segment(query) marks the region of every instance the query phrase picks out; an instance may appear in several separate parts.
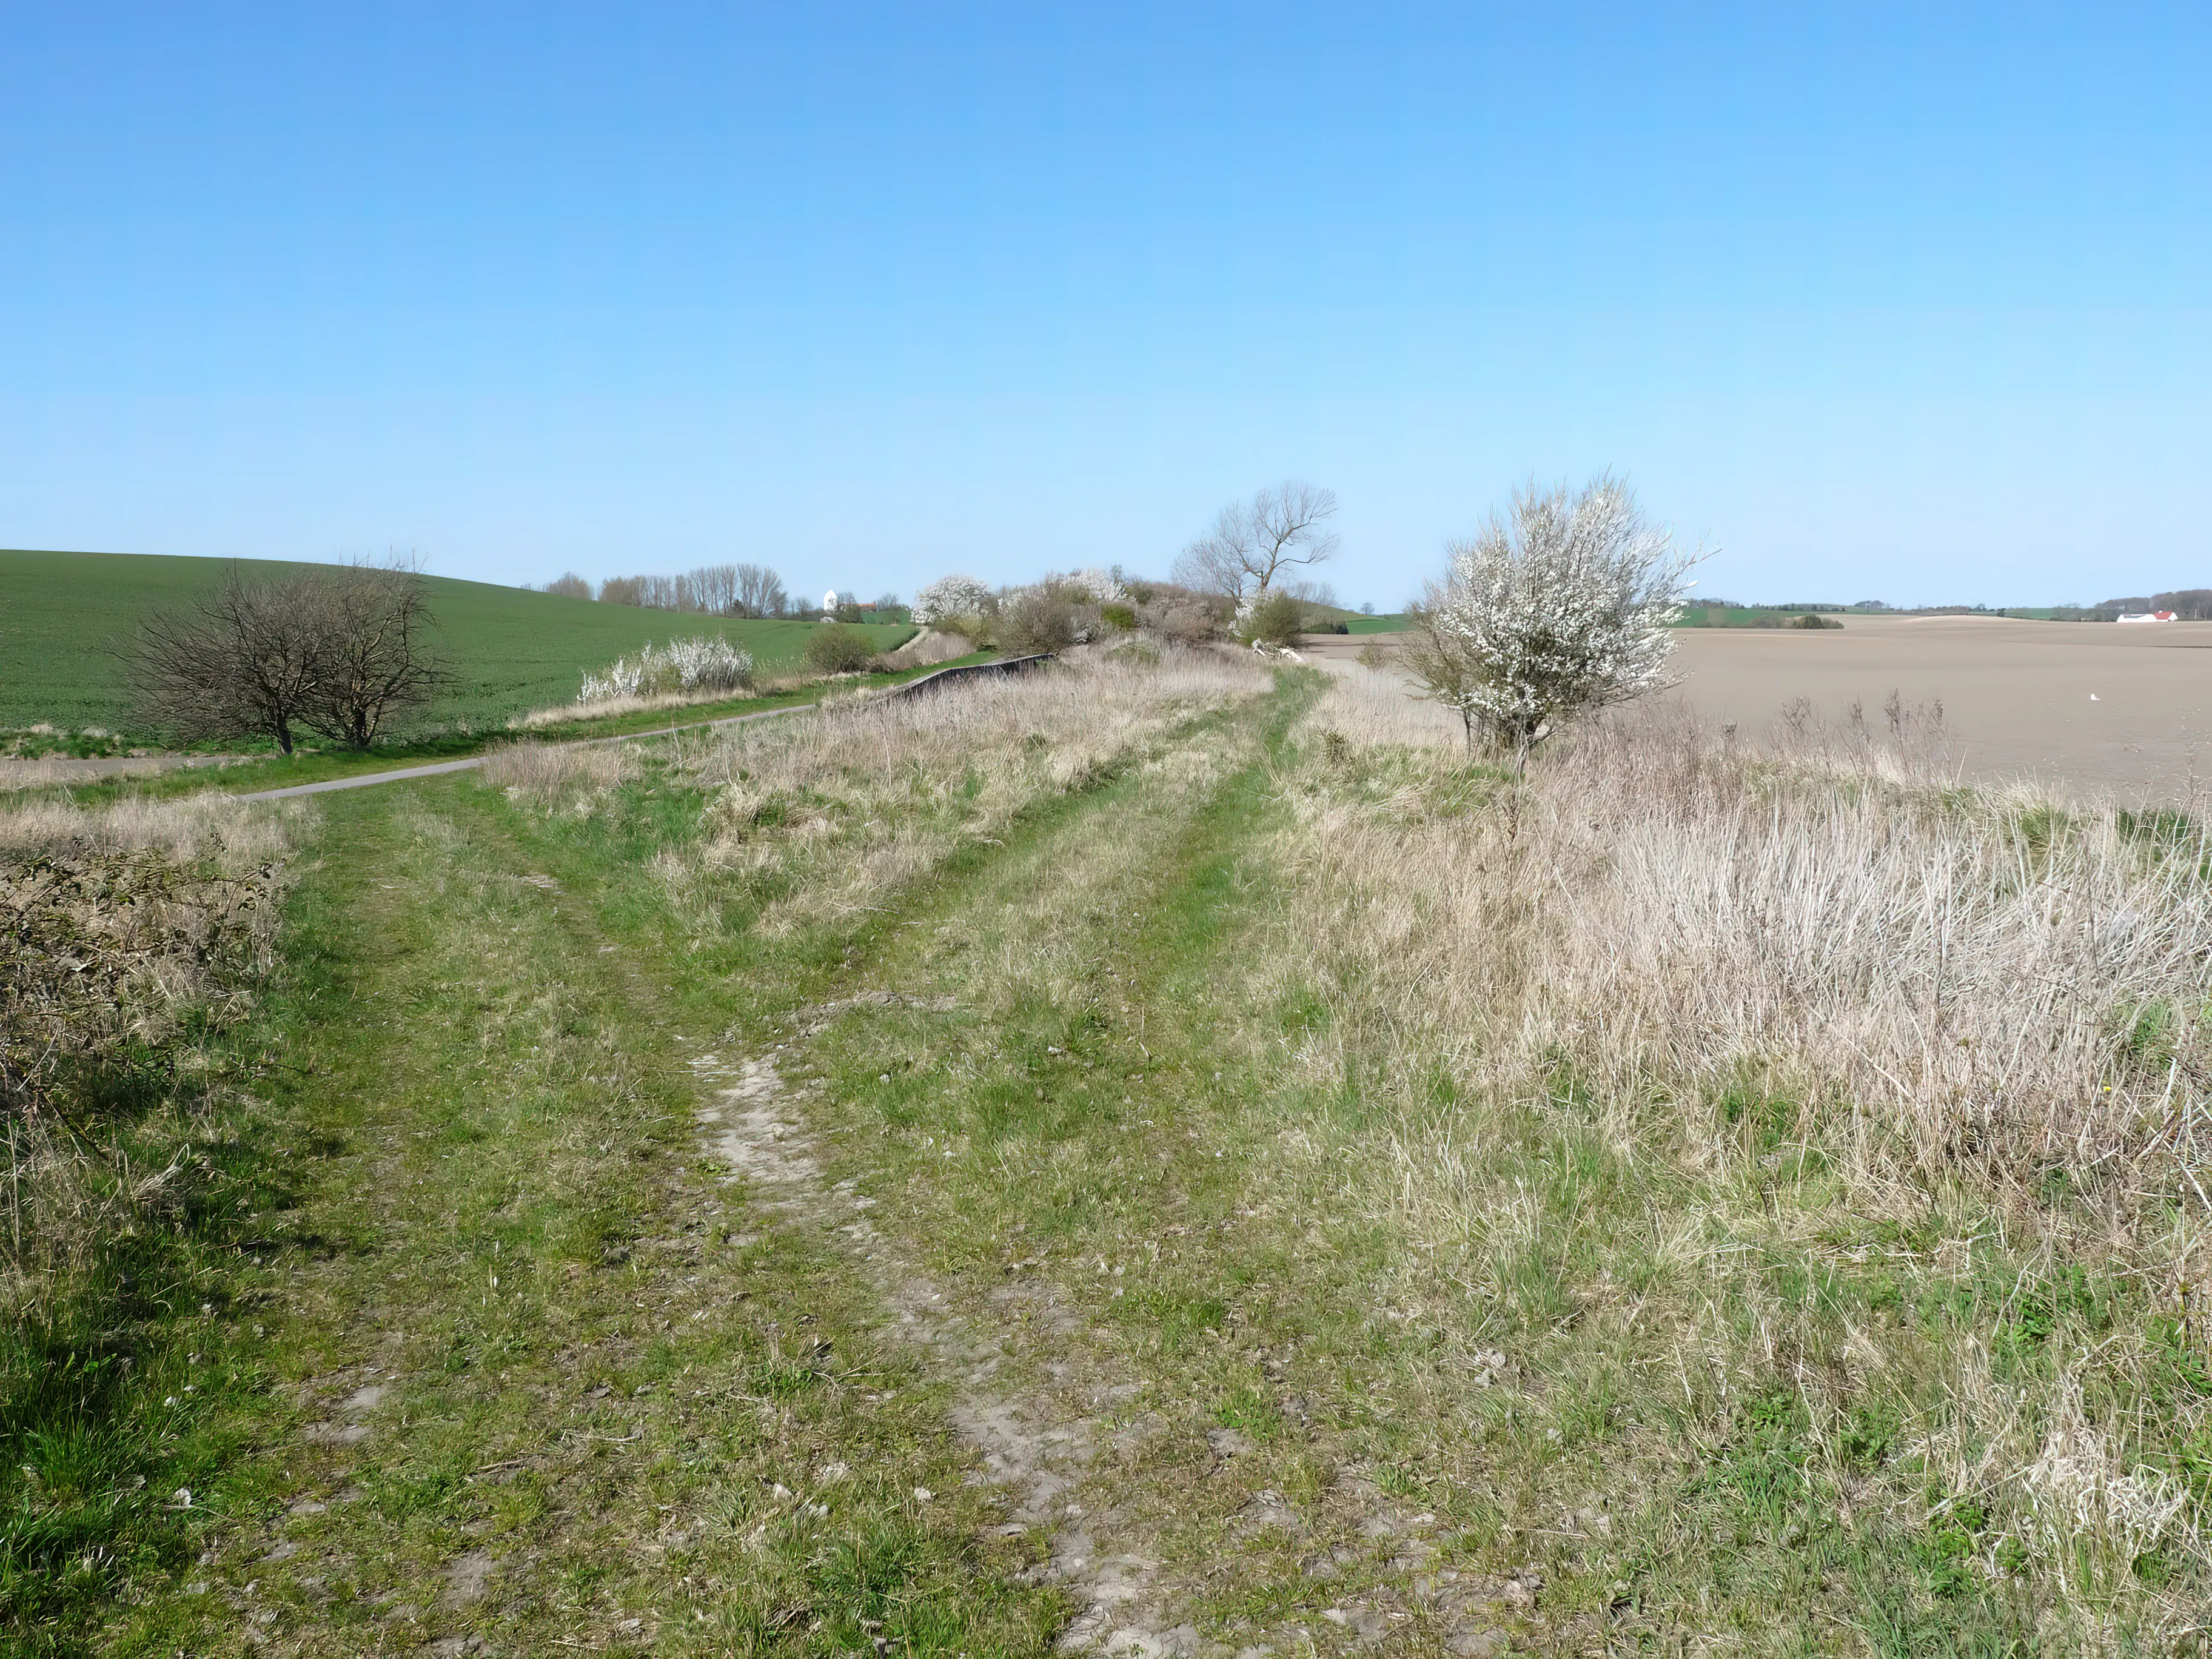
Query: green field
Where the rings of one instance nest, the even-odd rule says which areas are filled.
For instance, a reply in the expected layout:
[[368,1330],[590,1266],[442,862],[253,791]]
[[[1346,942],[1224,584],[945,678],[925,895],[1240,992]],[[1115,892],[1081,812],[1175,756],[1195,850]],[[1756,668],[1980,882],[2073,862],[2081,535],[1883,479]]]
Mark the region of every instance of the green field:
[[[228,561],[140,555],[0,550],[0,730],[45,722],[70,730],[93,726],[129,732],[131,722],[113,646],[130,638],[140,617],[153,607],[189,601],[221,583]],[[814,623],[726,619],[617,606],[494,585],[429,576],[442,647],[460,674],[461,689],[434,712],[438,721],[481,727],[574,698],[584,672],[671,634],[720,633],[752,652],[760,668],[771,672],[796,665]],[[884,649],[912,635],[908,625],[876,625],[866,629]],[[247,574],[273,574],[289,567],[274,562],[240,561]]]
[[[1784,608],[1767,606],[1693,605],[1686,607],[1674,625],[1679,628],[1709,628],[1768,629],[1782,627],[1797,617],[1807,614],[1807,608]],[[1817,613],[1840,620],[1844,615],[1824,607]]]
[[1407,624],[1404,616],[1397,614],[1376,615],[1361,613],[1340,607],[1321,605],[1309,605],[1309,613],[1346,624],[1347,632],[1353,635],[1404,631]]

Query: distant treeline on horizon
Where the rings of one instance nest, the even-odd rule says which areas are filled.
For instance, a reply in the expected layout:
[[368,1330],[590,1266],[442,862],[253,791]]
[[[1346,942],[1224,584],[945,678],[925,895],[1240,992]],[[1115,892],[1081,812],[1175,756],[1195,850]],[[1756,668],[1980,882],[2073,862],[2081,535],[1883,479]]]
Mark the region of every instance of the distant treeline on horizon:
[[2212,620],[2212,588],[2170,591],[2150,595],[2106,599],[2094,605],[1993,606],[1985,605],[1894,606],[1876,599],[1844,604],[1830,602],[1746,603],[1718,598],[1699,598],[1687,608],[1691,612],[1699,610],[1783,614],[1885,614],[1900,616],[1986,616],[2061,621],[2113,621],[2120,615],[2171,611],[2179,620]]
[[[777,572],[753,562],[703,566],[680,574],[612,576],[594,586],[573,571],[544,584],[543,592],[606,604],[723,617],[767,618],[816,614],[821,609],[818,601],[790,596]],[[853,594],[839,592],[841,608],[881,613],[902,609],[897,595],[887,593],[863,606]]]

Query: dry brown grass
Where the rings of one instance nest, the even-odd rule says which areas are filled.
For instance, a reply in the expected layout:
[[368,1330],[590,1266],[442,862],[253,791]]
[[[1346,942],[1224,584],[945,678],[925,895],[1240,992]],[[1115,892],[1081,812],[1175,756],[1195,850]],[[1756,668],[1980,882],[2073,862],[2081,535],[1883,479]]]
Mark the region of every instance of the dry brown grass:
[[[2212,1438],[2212,1400],[2177,1377],[2197,1363],[2157,1318],[2212,1255],[2200,1168],[2212,1141],[2212,845],[2182,819],[2060,807],[2026,789],[1959,789],[1929,722],[1799,727],[1757,750],[1663,708],[1609,721],[1549,756],[1522,791],[1464,760],[1455,725],[1383,676],[1350,669],[1307,718],[1304,767],[1282,780],[1297,816],[1278,850],[1326,934],[1284,980],[1319,973],[1334,1017],[1295,1057],[1316,1084],[1343,1076],[1350,1056],[1382,1056],[1401,1109],[1362,1164],[1320,1146],[1407,1233],[1408,1297],[1461,1295],[1528,1326],[1589,1318],[1577,1336],[1532,1337],[1565,1395],[1610,1388],[1673,1389],[1687,1438],[1646,1447],[1656,1493],[1726,1448],[1742,1402],[1778,1386],[1795,1396],[1838,1490],[1909,1530],[1967,1504],[1990,1512],[1979,1571],[2002,1578],[2004,1549],[2022,1549],[2062,1595],[2068,1632],[2179,1630],[2188,1610],[2154,1588],[2160,1572],[2207,1573],[2206,1483],[2179,1472]],[[1815,1280],[1902,1285],[1904,1304],[1972,1306],[1968,1334],[1840,1309],[1783,1294],[1768,1264],[1790,1259]],[[1923,1481],[1870,1479],[1847,1455],[1853,1413],[1889,1413]],[[2093,1339],[2064,1324],[2063,1284],[2115,1285],[2139,1312]],[[1528,1137],[1589,1146],[1593,1175],[1551,1190],[1528,1176]]]
[[550,744],[523,742],[498,747],[489,753],[479,775],[484,782],[506,792],[511,799],[547,811],[587,812],[608,793],[641,775],[639,752],[631,744]]
[[[2021,792],[1957,791],[1898,750],[1822,738],[1804,754],[1754,757],[1686,720],[1663,714],[1608,722],[1542,768],[1519,813],[1373,810],[1352,793],[1308,796],[1309,847],[1332,883],[1361,882],[1372,950],[1425,988],[1401,1015],[1480,1045],[1488,1067],[1527,1068],[1564,1047],[1607,1098],[1634,1099],[1659,1082],[1696,1097],[1723,1093],[1752,1075],[1802,1098],[1796,1129],[1827,1143],[1862,1194],[1908,1189],[1899,1202],[1960,1179],[2015,1193],[2055,1164],[2146,1178],[2151,1164],[2197,1160],[2212,1143],[2212,923],[2201,830],[2165,837],[2115,813],[2070,814]],[[1451,733],[1364,673],[1340,682],[1310,719],[1354,744],[1397,742],[1423,727],[1449,759]],[[1407,800],[1430,800],[1425,779],[1407,779]]]
[[[670,738],[672,779],[714,793],[700,840],[659,855],[653,871],[701,931],[714,931],[732,894],[771,935],[823,916],[866,909],[939,863],[960,845],[1001,835],[1015,816],[1039,801],[1092,786],[1129,767],[1160,762],[1176,728],[1233,699],[1262,695],[1272,683],[1265,672],[1227,654],[1174,651],[1157,665],[1084,660],[1016,678],[978,678],[915,697],[887,700],[869,691],[826,700],[819,712]],[[484,781],[550,812],[586,813],[638,774],[638,751],[623,745],[587,749],[517,744],[488,761]]]
[[[9,1181],[0,1200],[8,1266],[5,1300],[12,1312],[63,1287],[78,1261],[172,1201],[190,1160],[188,1124],[141,1135],[137,1153],[115,1150],[104,1121],[83,1108],[75,1081],[137,1055],[151,1063],[193,1018],[212,1030],[241,1016],[271,957],[284,855],[306,814],[297,803],[249,806],[211,794],[159,801],[126,798],[94,809],[58,798],[23,802],[0,811],[0,1108],[9,1144]],[[148,1164],[145,1146],[165,1141],[175,1154]]]
[[825,707],[820,719],[732,728],[682,752],[689,775],[719,793],[702,848],[663,860],[672,888],[684,890],[696,869],[787,873],[793,844],[806,850],[794,880],[768,897],[761,924],[770,932],[876,902],[938,864],[959,843],[1002,835],[1015,816],[1041,800],[1080,790],[1161,757],[1177,727],[1235,699],[1262,695],[1272,683],[1264,672],[1219,654],[1178,652],[1155,667],[1097,662],[1070,664],[1017,678],[982,677],[915,697]]

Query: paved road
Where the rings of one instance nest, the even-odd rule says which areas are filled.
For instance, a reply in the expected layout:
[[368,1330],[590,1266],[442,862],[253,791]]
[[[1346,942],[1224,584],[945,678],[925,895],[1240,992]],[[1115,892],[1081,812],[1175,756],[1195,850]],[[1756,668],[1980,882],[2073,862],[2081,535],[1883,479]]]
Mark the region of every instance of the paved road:
[[[480,768],[486,757],[481,756],[237,795],[240,800],[276,799],[361,787]],[[879,702],[919,695],[927,690],[956,679],[1027,672],[1050,659],[1048,653],[986,663],[955,665],[886,690]],[[629,742],[686,731],[717,728],[818,709],[818,703],[808,702],[710,720],[683,723],[645,732],[573,740],[573,746]]]

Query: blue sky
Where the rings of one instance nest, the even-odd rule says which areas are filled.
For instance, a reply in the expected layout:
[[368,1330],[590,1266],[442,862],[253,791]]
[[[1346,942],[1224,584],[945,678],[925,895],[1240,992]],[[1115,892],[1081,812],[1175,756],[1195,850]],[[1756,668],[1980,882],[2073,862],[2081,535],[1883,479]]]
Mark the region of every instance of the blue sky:
[[912,588],[955,568],[998,580],[1095,562],[1159,573],[1226,499],[1294,474],[1342,495],[1340,593],[1393,606],[1516,480],[1625,471],[1655,514],[1721,548],[1702,586],[1741,597],[2037,603],[2212,583],[2212,538],[2198,505],[2212,439],[2210,13],[2202,7],[1045,6],[0,5],[0,545],[308,557],[413,548],[439,573],[514,582],[758,558],[801,587]]

